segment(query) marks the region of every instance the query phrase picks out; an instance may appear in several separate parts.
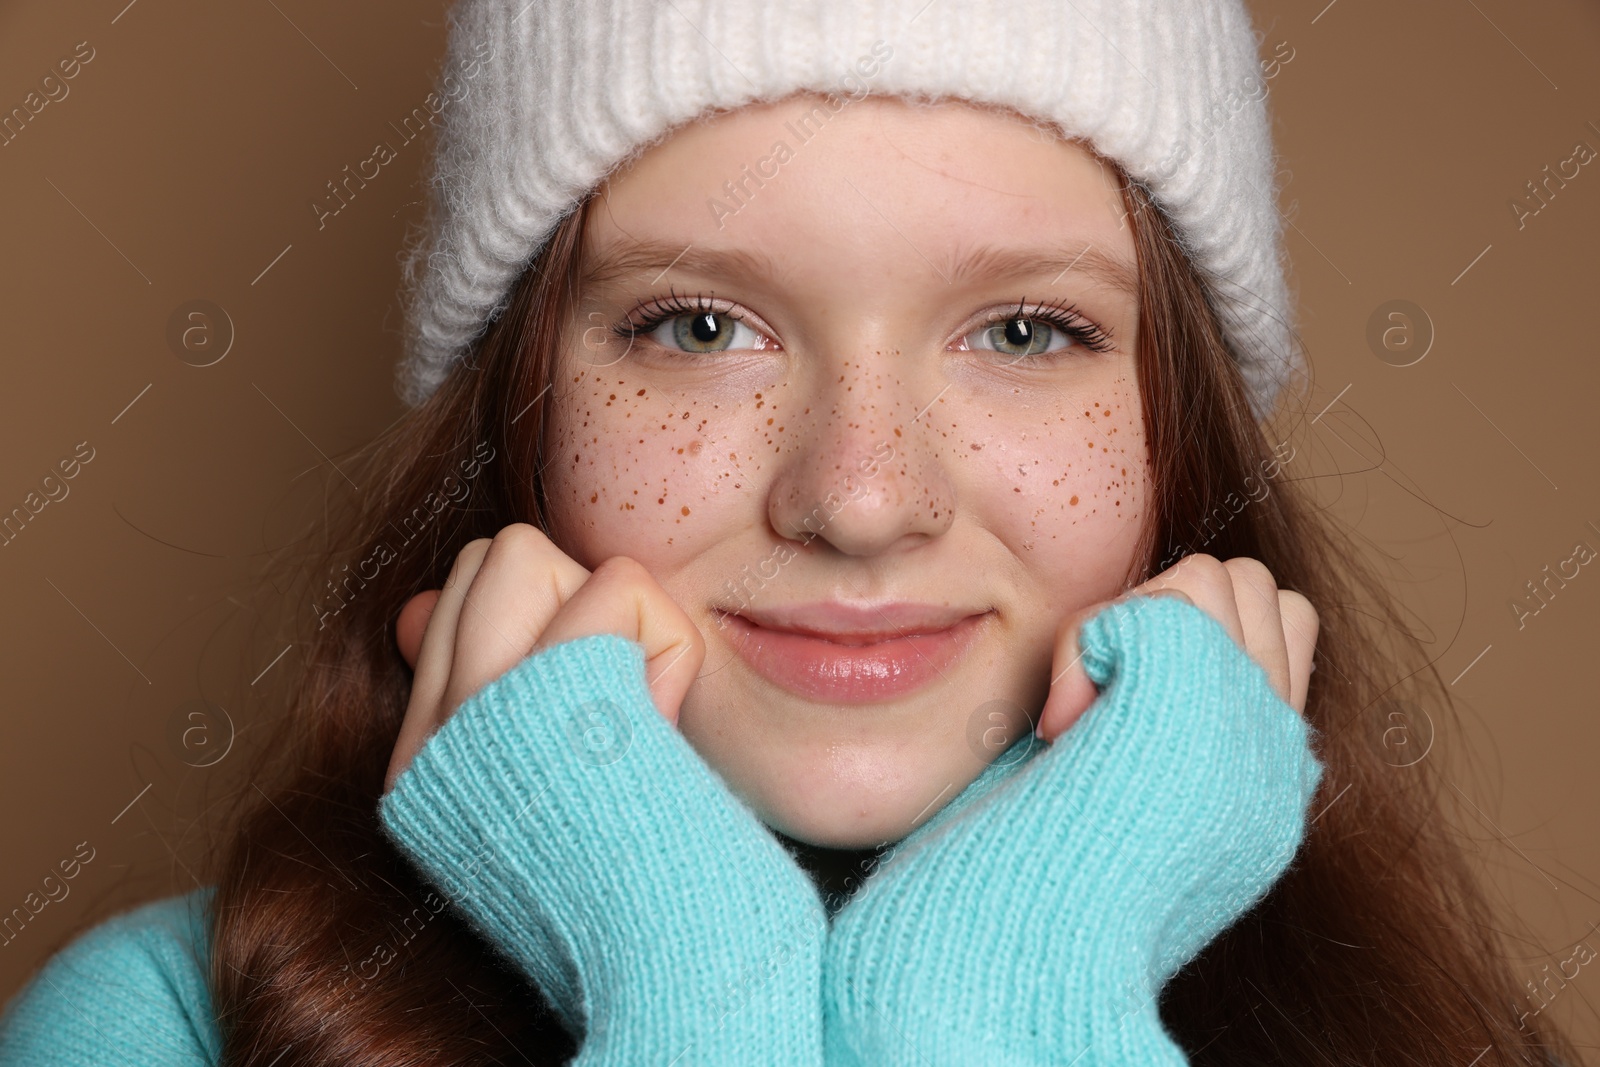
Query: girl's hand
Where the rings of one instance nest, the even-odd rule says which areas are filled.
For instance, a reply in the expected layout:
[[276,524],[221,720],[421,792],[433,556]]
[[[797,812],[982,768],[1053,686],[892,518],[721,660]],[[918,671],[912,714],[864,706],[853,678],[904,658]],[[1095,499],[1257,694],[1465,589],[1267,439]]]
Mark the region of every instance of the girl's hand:
[[397,621],[397,644],[415,673],[410,699],[384,783],[387,792],[429,737],[472,695],[534,652],[581,636],[610,633],[637,641],[644,647],[649,685],[654,703],[669,723],[676,724],[682,700],[704,661],[704,638],[694,624],[640,563],[620,556],[606,560],[592,573],[565,554],[534,526],[516,522],[493,537],[474,540],[461,550],[442,591],[426,591],[410,599]]
[[396,639],[417,675],[377,817],[392,842],[465,922],[534,984],[579,1048],[573,1067],[625,1067],[670,1059],[681,1067],[770,1062],[821,1066],[820,973],[828,917],[808,875],[675,727],[678,709],[704,658],[702,635],[638,562],[615,556],[588,573],[530,526],[518,524],[464,547],[442,592],[415,597],[402,612]]
[[1069,623],[1071,675],[1059,669],[1046,709],[1054,744],[1026,735],[943,809],[906,838],[835,917],[823,973],[829,1063],[847,1067],[960,1062],[1173,1065],[1188,1062],[1159,1020],[1158,994],[1170,977],[1258,902],[1287,869],[1307,830],[1306,818],[1323,773],[1313,746],[1316,732],[1287,698],[1303,704],[1315,623],[1294,594],[1278,594],[1261,564],[1196,557],[1148,595],[1179,586],[1195,596],[1131,595]]
[[[1244,557],[1221,561],[1207,554],[1190,555],[1117,600],[1136,595],[1170,594],[1189,601],[1222,624],[1227,633],[1264,669],[1277,695],[1298,712],[1304,712],[1319,624],[1318,613],[1308,600],[1297,592],[1278,589],[1273,575],[1261,561]],[[1096,691],[1083,666],[1077,636],[1083,622],[1114,601],[1102,601],[1071,615],[1058,626],[1051,690],[1035,732],[1046,741],[1053,741],[1072,726],[1096,698]]]

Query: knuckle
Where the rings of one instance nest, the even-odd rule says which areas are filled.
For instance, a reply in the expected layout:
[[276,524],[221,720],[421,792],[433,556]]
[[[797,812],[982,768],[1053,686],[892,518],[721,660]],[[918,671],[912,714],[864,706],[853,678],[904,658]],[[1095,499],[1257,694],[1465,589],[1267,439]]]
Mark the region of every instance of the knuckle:
[[461,548],[444,584],[448,587],[454,584],[465,575],[480,570],[492,544],[491,538],[479,538],[469,542]]
[[536,571],[540,563],[548,559],[553,547],[547,536],[536,527],[519,521],[501,528],[492,539],[483,539],[486,546],[483,564],[505,580],[519,580]]
[[1314,605],[1304,595],[1292,590],[1279,590],[1280,615],[1292,619],[1294,623],[1314,634],[1320,623],[1320,617]]
[[1179,565],[1184,567],[1187,580],[1193,583],[1199,588],[1210,594],[1219,594],[1231,591],[1232,581],[1228,568],[1214,556],[1201,553],[1186,557]]
[[1207,553],[1192,553],[1182,558],[1177,566],[1194,574],[1208,574],[1219,573],[1222,563],[1216,557]]
[[534,525],[524,522],[510,523],[498,531],[492,541],[503,551],[521,552],[539,550],[550,544],[548,537]]
[[1260,560],[1252,557],[1236,557],[1226,561],[1222,564],[1234,579],[1252,585],[1276,588],[1276,579],[1270,569]]
[[649,576],[648,570],[642,564],[630,557],[619,555],[609,557],[598,565],[593,572],[596,577],[604,573],[608,580],[633,583]]

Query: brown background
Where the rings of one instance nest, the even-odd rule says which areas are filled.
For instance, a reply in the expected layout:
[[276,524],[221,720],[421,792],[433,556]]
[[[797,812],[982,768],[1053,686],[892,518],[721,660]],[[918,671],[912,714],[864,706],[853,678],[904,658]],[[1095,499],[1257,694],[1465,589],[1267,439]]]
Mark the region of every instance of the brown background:
[[[206,841],[201,815],[224,791],[275,691],[300,665],[282,619],[311,605],[263,587],[261,567],[307,534],[324,503],[359,491],[332,465],[402,413],[389,379],[399,351],[398,248],[419,213],[425,141],[413,142],[320,231],[310,202],[428,96],[443,51],[443,2],[261,0],[223,6],[183,0],[0,4],[0,110],[15,107],[82,40],[96,55],[0,155],[0,311],[6,354],[0,400],[0,512],[9,512],[84,440],[95,456],[0,554],[5,715],[0,744],[0,913],[9,913],[84,841],[95,857],[0,956],[0,997],[85,924],[138,901],[191,888]],[[1595,659],[1600,623],[1600,563],[1587,565],[1519,629],[1512,602],[1583,543],[1600,551],[1595,242],[1600,233],[1600,160],[1585,166],[1520,228],[1509,202],[1583,143],[1600,151],[1600,8],[1580,1],[1440,0],[1404,5],[1361,0],[1255,0],[1263,56],[1294,54],[1269,82],[1286,181],[1282,198],[1315,380],[1283,422],[1295,439],[1324,505],[1359,532],[1413,612],[1459,705],[1459,720],[1439,725],[1427,758],[1449,761],[1444,809],[1502,902],[1520,980],[1568,957],[1578,941],[1599,948]],[[235,334],[225,357],[208,367],[186,364],[166,336],[175,309],[200,298],[223,308]],[[1432,345],[1415,365],[1368,345],[1368,319],[1397,298],[1419,305],[1432,323]],[[1591,965],[1548,1008],[1587,1047],[1600,1042],[1599,979]],[[202,698],[226,711],[188,718]]]

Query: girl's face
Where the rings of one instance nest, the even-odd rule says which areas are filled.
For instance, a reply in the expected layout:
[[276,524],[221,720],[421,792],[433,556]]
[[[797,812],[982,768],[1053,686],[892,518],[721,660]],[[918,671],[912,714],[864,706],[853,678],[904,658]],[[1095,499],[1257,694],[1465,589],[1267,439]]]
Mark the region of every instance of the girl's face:
[[[863,847],[898,839],[953,797],[1038,716],[1049,690],[1058,625],[1071,611],[1122,592],[1147,507],[1147,456],[1135,366],[1137,300],[1134,247],[1112,171],[1077,144],[1047,136],[1013,115],[953,102],[918,107],[893,98],[802,95],[684,126],[612,177],[589,208],[583,254],[587,277],[554,384],[545,476],[551,539],[590,570],[616,554],[640,561],[703,631],[708,652],[680,710],[681,733],[770,827],[816,846]],[[836,640],[774,632],[779,626],[829,632]]]

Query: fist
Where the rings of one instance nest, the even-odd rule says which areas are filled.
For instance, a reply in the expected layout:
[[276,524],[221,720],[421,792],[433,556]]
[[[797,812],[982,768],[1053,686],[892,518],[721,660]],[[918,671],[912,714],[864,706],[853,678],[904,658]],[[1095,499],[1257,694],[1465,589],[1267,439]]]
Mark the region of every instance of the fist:
[[[1152,579],[1128,591],[1126,595],[1180,595],[1220,622],[1235,642],[1263,668],[1279,697],[1303,715],[1320,617],[1309,601],[1299,593],[1279,589],[1271,572],[1257,559],[1242,557],[1223,561],[1198,553],[1184,558]],[[1052,671],[1053,682],[1036,731],[1042,739],[1052,742],[1072,726],[1097,697],[1096,689],[1082,666],[1077,634],[1083,623],[1112,601],[1101,601],[1070,616],[1058,627]]]
[[645,650],[647,680],[656,709],[675,726],[684,696],[704,663],[705,645],[699,629],[640,563],[623,556],[608,559],[591,572],[570,558],[533,525],[516,522],[492,537],[471,541],[460,552],[442,590],[421,592],[405,604],[397,619],[396,638],[401,654],[414,671],[411,695],[385,779],[386,793],[431,735],[472,695],[531,654],[563,642],[605,632],[636,640]]

